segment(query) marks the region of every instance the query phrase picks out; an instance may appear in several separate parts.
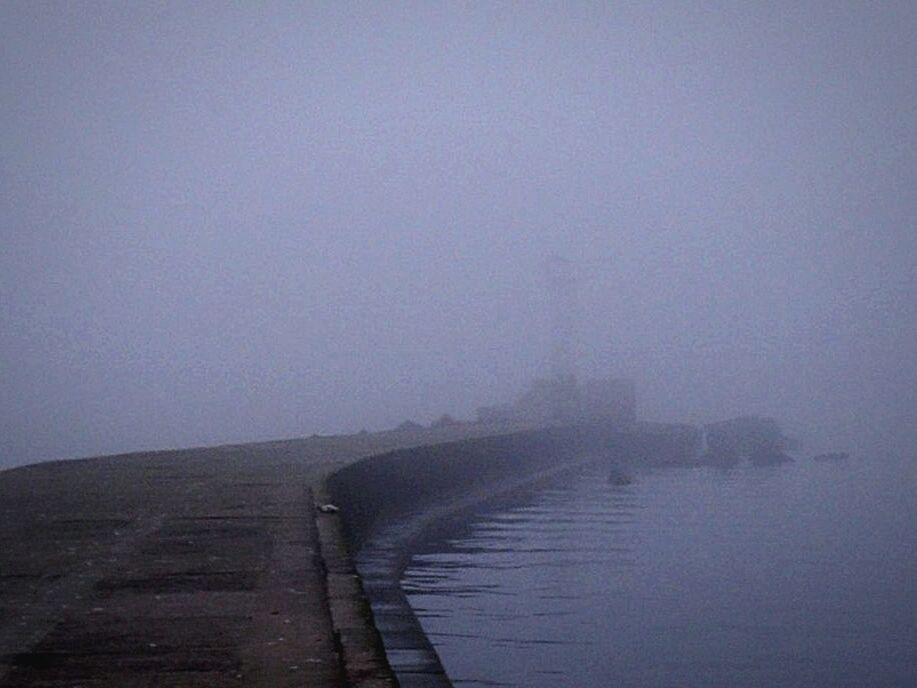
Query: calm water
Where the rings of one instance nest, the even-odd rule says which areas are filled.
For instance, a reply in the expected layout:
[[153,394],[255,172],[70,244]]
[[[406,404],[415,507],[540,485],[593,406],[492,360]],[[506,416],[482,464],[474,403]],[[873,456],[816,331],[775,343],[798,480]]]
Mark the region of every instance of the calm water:
[[662,470],[639,475],[635,485],[612,487],[601,469],[590,469],[515,506],[479,514],[465,530],[415,556],[402,582],[411,602],[456,686],[618,686],[622,687],[765,686],[917,686],[917,498],[912,471],[852,459],[839,465],[805,461],[773,468],[740,467],[727,472],[707,468]]

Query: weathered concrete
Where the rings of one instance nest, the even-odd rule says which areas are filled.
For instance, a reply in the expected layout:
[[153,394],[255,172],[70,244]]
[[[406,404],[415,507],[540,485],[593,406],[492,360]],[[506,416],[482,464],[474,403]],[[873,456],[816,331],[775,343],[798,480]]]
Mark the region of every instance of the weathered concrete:
[[[335,513],[320,513],[316,522],[322,560],[326,576],[326,591],[332,626],[347,685],[363,688],[378,688],[398,686],[385,654],[381,638],[375,626],[372,611],[363,589],[362,583],[354,565],[343,531],[341,517]],[[329,500],[321,487],[317,496],[319,503],[325,503]]]
[[21,469],[2,475],[0,501],[3,505],[0,648],[0,686],[80,686],[342,685],[326,600],[325,581],[318,559],[308,469],[295,462],[276,461],[271,452],[218,452],[214,455],[158,456],[66,463]]
[[[347,553],[340,536],[320,537],[325,523],[315,515],[312,492],[328,472],[358,458],[387,450],[495,431],[485,425],[441,429],[370,434],[132,455],[34,465],[0,473],[0,687],[15,686],[294,686],[386,685],[384,673],[363,655],[375,636],[366,614],[361,616],[359,590],[347,568]],[[363,633],[365,643],[351,642]]]

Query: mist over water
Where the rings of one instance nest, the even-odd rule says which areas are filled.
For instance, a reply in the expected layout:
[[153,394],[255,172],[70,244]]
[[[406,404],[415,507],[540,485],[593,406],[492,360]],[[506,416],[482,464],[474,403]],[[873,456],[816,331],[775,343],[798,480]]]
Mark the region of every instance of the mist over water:
[[571,260],[580,283],[577,363],[581,376],[629,376],[636,381],[643,418],[700,422],[752,413],[777,417],[814,444],[869,449],[878,439],[911,448],[917,424],[917,278],[915,93],[917,5],[901,2],[482,3],[356,4],[9,2],[0,3],[0,466],[78,455],[393,427],[407,418],[427,422],[445,412],[469,419],[478,405],[510,400],[550,367],[541,262],[555,252]]
[[635,384],[639,419],[699,424],[746,415],[772,416],[811,453],[847,450],[855,459],[835,466],[804,461],[774,468],[691,469],[641,473],[632,487],[610,487],[601,471],[579,476],[516,507],[480,515],[463,534],[416,557],[404,582],[456,685],[573,686],[917,686],[915,560],[917,460],[917,4],[913,0],[857,1],[394,3],[56,2],[0,1],[0,468],[56,458],[393,428],[406,420],[472,419],[478,406],[509,402],[551,370],[551,325],[543,269],[546,256],[560,256],[571,265],[577,309],[569,314],[569,365],[579,378],[630,378]]
[[911,464],[871,457],[840,464],[805,462],[770,468],[672,469],[641,473],[633,486],[610,486],[601,467],[592,469],[512,507],[483,512],[447,542],[432,543],[413,559],[402,584],[455,686],[623,686],[691,688],[710,685],[803,687],[864,686],[899,688],[917,683],[917,584],[917,561],[914,557],[917,489]]

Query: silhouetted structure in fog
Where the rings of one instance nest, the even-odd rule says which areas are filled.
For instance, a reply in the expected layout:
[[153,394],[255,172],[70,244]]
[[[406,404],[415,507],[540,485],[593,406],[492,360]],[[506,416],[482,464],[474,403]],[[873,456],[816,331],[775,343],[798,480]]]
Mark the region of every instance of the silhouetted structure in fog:
[[619,426],[636,422],[636,396],[634,383],[629,380],[610,378],[587,380],[583,385],[577,381],[576,350],[578,312],[577,283],[572,264],[567,260],[553,254],[545,262],[545,280],[549,298],[549,312],[551,331],[551,373],[549,377],[536,379],[530,388],[513,403],[478,408],[477,417],[480,422],[508,421],[524,421],[542,424],[567,424],[606,418]]
[[747,457],[752,463],[762,464],[783,462],[793,460],[783,452],[794,447],[795,442],[783,434],[775,419],[752,416],[745,416],[714,423],[704,426],[707,446],[707,452],[703,460],[722,465],[732,465]]

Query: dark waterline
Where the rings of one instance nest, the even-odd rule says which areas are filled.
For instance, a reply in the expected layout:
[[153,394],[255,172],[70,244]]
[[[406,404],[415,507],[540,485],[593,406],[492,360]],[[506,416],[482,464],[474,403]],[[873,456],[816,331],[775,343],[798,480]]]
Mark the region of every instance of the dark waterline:
[[864,460],[840,464],[799,463],[774,468],[676,469],[641,474],[634,486],[610,486],[601,468],[590,469],[518,505],[481,513],[450,540],[438,542],[414,556],[402,582],[409,599],[455,686],[713,686],[913,686],[917,684],[917,563],[914,553],[917,506],[912,471],[885,463],[879,470]]

